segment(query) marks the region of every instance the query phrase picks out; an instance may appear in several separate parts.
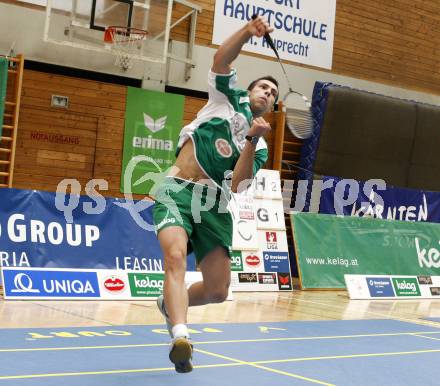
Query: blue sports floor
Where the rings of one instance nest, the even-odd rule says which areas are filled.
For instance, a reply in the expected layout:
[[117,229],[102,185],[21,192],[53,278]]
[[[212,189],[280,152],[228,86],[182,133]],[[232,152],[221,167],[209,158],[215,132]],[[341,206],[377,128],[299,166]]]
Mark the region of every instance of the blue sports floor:
[[432,318],[427,317],[429,318],[423,318],[426,320],[435,322],[440,323],[440,318],[430,317]]
[[168,359],[168,337],[163,325],[127,326],[112,326],[87,328],[35,329],[0,329],[0,385],[17,386],[27,385],[38,386],[95,386],[99,385],[162,386],[206,386],[235,385],[246,386],[265,385],[269,386],[314,385],[440,385],[440,328],[415,324],[392,320],[353,320],[349,321],[327,321],[244,324],[217,324],[191,325],[194,348],[194,372],[187,374],[176,374]]

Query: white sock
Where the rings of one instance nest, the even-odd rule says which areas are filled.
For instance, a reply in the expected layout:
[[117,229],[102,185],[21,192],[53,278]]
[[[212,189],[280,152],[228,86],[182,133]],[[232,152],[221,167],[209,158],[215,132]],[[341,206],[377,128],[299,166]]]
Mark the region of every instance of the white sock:
[[174,338],[178,338],[183,337],[189,338],[189,334],[187,326],[184,324],[177,324],[172,327],[172,333]]

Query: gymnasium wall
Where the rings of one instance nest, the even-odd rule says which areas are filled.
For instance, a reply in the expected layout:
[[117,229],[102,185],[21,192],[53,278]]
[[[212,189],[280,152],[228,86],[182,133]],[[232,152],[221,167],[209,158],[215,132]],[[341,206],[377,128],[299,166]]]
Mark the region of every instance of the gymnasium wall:
[[[13,188],[55,191],[59,182],[67,178],[75,178],[81,183],[83,195],[86,183],[92,179],[105,179],[108,183],[108,191],[100,191],[104,196],[119,197],[123,196],[119,189],[120,185],[127,86],[113,84],[30,70],[24,72]],[[187,124],[195,118],[197,113],[206,102],[205,98],[185,97],[183,124]],[[51,107],[51,95],[60,95],[69,97],[68,109]],[[272,163],[273,155],[272,146],[270,146],[268,165]],[[274,115],[266,116],[275,128]],[[274,139],[271,134],[267,139],[270,145]],[[135,194],[134,198],[143,198]]]
[[[435,0],[396,0],[384,2],[377,0],[365,2],[358,0],[337,0],[333,69],[329,71],[286,61],[286,70],[295,87],[310,97],[315,81],[330,82],[391,96],[416,100],[435,104],[440,93],[440,53],[436,44],[440,39],[438,20],[440,13],[440,3]],[[64,47],[55,47],[42,41],[44,21],[44,8],[35,6],[24,6],[22,2],[10,0],[0,0],[0,53],[7,52],[15,40],[15,51],[23,54],[28,59],[139,79],[147,77],[158,70],[152,66],[135,65],[131,70],[124,73],[114,66],[112,56],[107,54],[93,54]],[[197,64],[188,82],[183,79],[183,65],[171,60],[169,85],[197,90],[206,91],[206,72],[209,68],[215,49],[211,42],[215,2],[211,0],[193,0],[204,8],[198,17],[196,43],[194,50],[194,60]],[[234,63],[244,85],[264,72],[282,79],[282,72],[274,59],[251,54],[246,54],[239,57]],[[188,20],[172,29],[173,53],[186,53],[185,41],[188,34]],[[172,14],[174,22],[189,9],[176,4]],[[282,81],[281,94],[287,93],[287,86]]]
[[[16,157],[16,162],[13,187],[17,188],[55,191],[58,183],[65,178],[76,178],[83,188],[90,179],[105,179],[109,185],[109,191],[100,193],[106,196],[123,197],[119,190],[122,158],[125,106],[127,87],[120,85],[45,73],[26,69],[24,73]],[[201,99],[186,96],[185,103],[184,123],[189,123],[205,102]],[[69,97],[69,107],[65,109],[51,107],[51,95],[61,95]]]
[[[421,101],[440,105],[440,50],[436,42],[440,41],[440,29],[438,23],[440,15],[440,2],[419,0],[413,1],[406,0],[386,1],[337,0],[335,32],[332,70],[327,72],[321,69],[314,70],[304,65],[287,62],[287,71],[295,87],[311,97],[314,81],[331,82],[394,97]],[[215,1],[194,1],[205,9],[198,19],[197,32],[197,43],[211,48],[212,29]],[[283,147],[283,159],[298,164],[302,141],[295,140],[286,129]],[[297,170],[283,163],[281,173],[282,180],[297,178]],[[183,27],[175,28],[172,38],[182,40],[186,38]],[[290,221],[286,218],[287,232],[289,245],[293,245],[290,228]],[[414,92],[415,90],[431,94],[433,98],[424,98]],[[278,68],[274,68],[273,74],[283,82],[283,78]],[[354,153],[363,146],[361,138],[353,149]],[[334,142],[338,142],[342,137],[330,135]],[[287,198],[285,205],[289,206],[293,203]],[[365,157],[371,157],[371,153],[364,152]],[[338,167],[351,164],[337,163]],[[383,131],[384,124],[376,128]],[[285,194],[289,194],[289,189],[285,187]],[[341,114],[346,110],[342,106]],[[382,85],[394,86],[390,88]]]
[[[0,184],[7,184],[7,177],[1,175],[1,173],[7,173],[9,165],[8,163],[9,155],[6,151],[0,150],[0,180]],[[5,101],[9,101],[13,92],[15,84],[15,77],[8,76],[7,82],[6,93],[6,97]],[[8,114],[10,115],[11,111],[11,107],[4,105],[3,125],[11,125],[11,117],[8,118]],[[1,131],[3,136],[9,135],[10,131],[4,128],[3,127]],[[4,103],[1,100],[0,103]],[[1,147],[7,147],[6,145]]]
[[[371,0],[367,1],[357,0],[337,0],[333,63],[332,73],[339,74],[386,84],[440,95],[440,49],[438,45],[440,38],[439,20],[440,16],[440,2],[436,0]],[[198,17],[196,41],[199,45],[211,46],[215,0],[194,0],[193,2],[203,7],[203,11]],[[186,24],[175,28],[171,38],[185,40],[188,21]],[[176,5],[174,15],[174,19],[183,15],[183,7]],[[295,66],[307,67],[300,64]]]
[[[18,138],[14,187],[54,191],[62,178],[77,178],[83,186],[92,178],[103,178],[109,182],[109,190],[103,194],[121,198],[119,188],[124,122],[126,87],[26,70],[24,75],[22,103]],[[337,0],[333,61],[333,68],[329,71],[286,61],[286,69],[296,88],[310,97],[316,81],[329,82],[399,98],[412,99],[433,104],[440,104],[440,49],[437,44],[440,40],[440,3],[436,0],[391,0],[385,1]],[[136,66],[123,74],[114,64],[111,55],[79,52],[65,47],[53,47],[41,41],[45,10],[34,7],[24,7],[11,0],[0,0],[0,53],[6,53],[15,40],[15,52],[24,54],[26,59],[140,79],[150,76],[151,67]],[[183,65],[171,61],[169,85],[195,90],[206,91],[206,74],[211,64],[215,48],[211,43],[215,0],[191,0],[204,8],[198,19],[194,60],[197,64],[188,82],[182,79]],[[280,89],[282,96],[287,90],[279,65],[274,59],[253,54],[240,55],[234,64],[238,71],[241,86],[259,76],[268,73],[281,80]],[[186,21],[172,30],[173,49],[184,54],[190,22]],[[205,101],[195,98],[185,97],[185,123],[193,119]],[[286,133],[283,154],[295,159],[299,157],[301,144]],[[65,111],[49,107],[51,94],[67,95],[70,99],[69,109]],[[188,11],[182,6],[176,5],[173,11],[174,22]],[[283,165],[282,178],[291,179],[297,175]],[[293,243],[288,230],[289,244]]]

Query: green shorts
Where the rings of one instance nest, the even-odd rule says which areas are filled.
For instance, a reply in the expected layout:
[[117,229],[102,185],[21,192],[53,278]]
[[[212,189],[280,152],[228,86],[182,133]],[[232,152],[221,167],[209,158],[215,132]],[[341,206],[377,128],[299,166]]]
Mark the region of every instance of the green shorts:
[[211,251],[220,245],[225,248],[230,257],[231,253],[233,224],[231,215],[226,208],[227,202],[224,192],[218,188],[195,183],[177,178],[167,177],[155,193],[155,204],[153,208],[153,218],[157,233],[169,226],[182,226],[186,231],[189,239],[188,248],[188,254],[193,251],[198,263]]

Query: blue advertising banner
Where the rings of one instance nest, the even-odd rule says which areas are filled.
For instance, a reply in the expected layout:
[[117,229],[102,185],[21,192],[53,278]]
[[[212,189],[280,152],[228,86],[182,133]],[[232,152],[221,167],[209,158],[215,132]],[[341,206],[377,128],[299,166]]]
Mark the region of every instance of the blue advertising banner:
[[100,298],[100,291],[96,272],[80,272],[58,271],[49,270],[45,271],[24,270],[9,270],[5,269],[3,272],[4,285],[6,297],[19,297],[67,298]]
[[358,181],[351,179],[343,179],[336,177],[324,176],[322,182],[322,190],[320,196],[319,209],[319,213],[328,214],[348,215],[360,217],[366,216],[375,218],[408,221],[416,221],[440,223],[440,192],[427,191],[402,188],[386,185],[384,181],[380,180]]
[[[153,227],[152,212],[153,202],[142,201],[137,202],[114,198],[106,198],[99,194],[91,196],[67,195],[38,191],[11,189],[0,189],[0,264],[5,267],[82,268],[163,271],[163,256]],[[195,258],[191,254],[188,258],[188,270],[195,271]]]
[[395,296],[391,281],[388,277],[366,277],[367,282],[369,291],[371,297],[393,297]]
[[[4,299],[9,300],[15,300],[68,299],[86,298],[90,300],[154,300],[163,293],[164,279],[165,272],[159,271],[146,271],[93,269],[45,268],[32,267],[28,268],[14,267],[2,267],[1,271]],[[186,271],[185,276],[185,286],[189,288],[194,283],[202,280],[202,273],[197,271]],[[232,291],[229,289],[228,300],[232,300]],[[280,277],[280,284],[284,279]],[[286,284],[291,284],[289,280]]]

